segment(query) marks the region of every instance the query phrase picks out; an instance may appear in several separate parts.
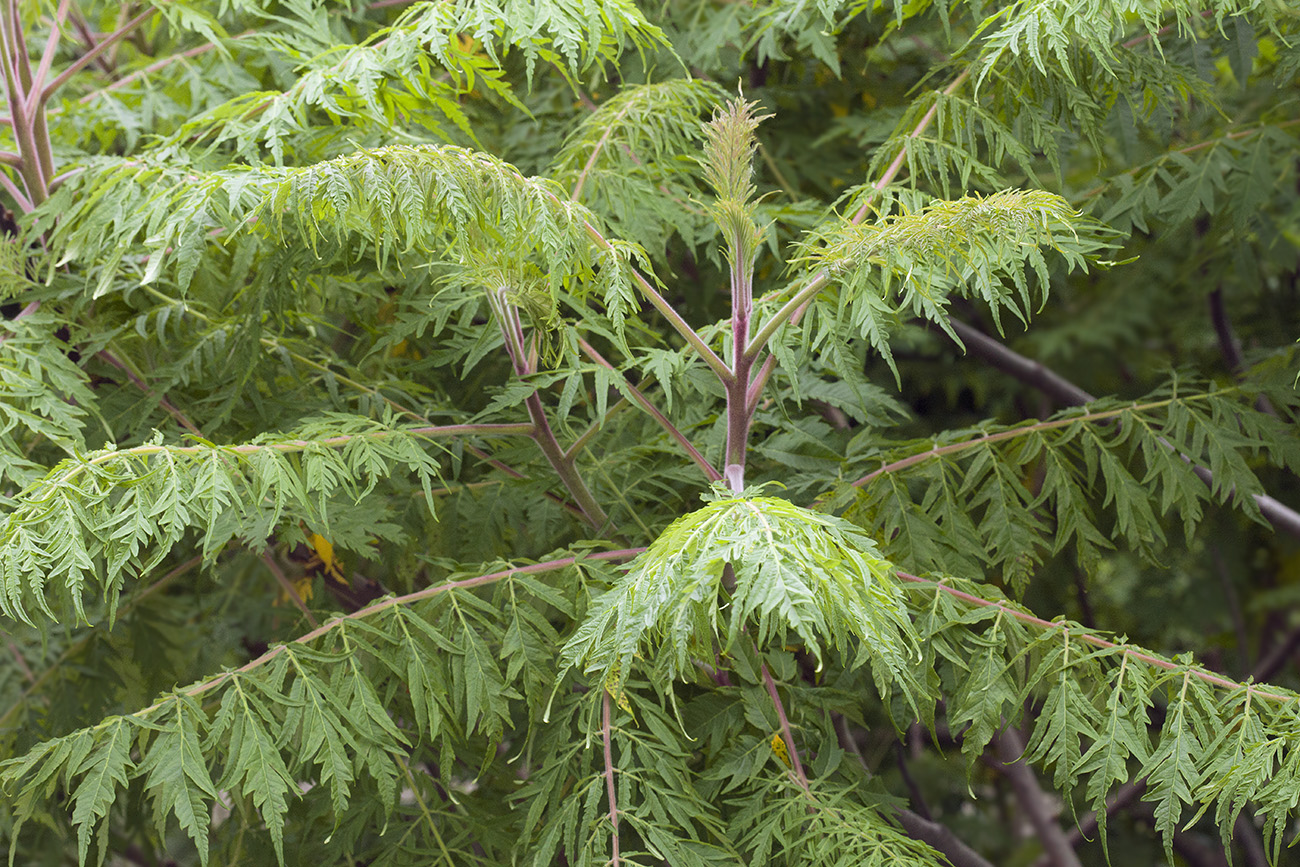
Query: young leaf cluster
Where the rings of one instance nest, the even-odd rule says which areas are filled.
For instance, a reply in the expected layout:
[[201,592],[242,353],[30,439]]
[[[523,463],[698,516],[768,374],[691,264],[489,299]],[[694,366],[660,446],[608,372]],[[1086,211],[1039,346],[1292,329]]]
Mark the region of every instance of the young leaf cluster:
[[731,654],[739,643],[800,641],[820,664],[824,645],[844,653],[852,637],[867,643],[872,663],[886,681],[903,678],[913,651],[913,637],[888,563],[877,556],[874,543],[849,524],[773,497],[721,497],[669,525],[608,593],[601,597],[561,653],[563,663],[600,676],[610,690],[620,694],[639,651],[646,650],[656,677],[671,681],[714,654]]
[[[1075,213],[1061,197],[1040,191],[1007,191],[985,197],[970,196],[954,201],[932,201],[921,211],[897,213],[868,226],[839,221],[822,229],[806,243],[798,261],[809,272],[824,271],[841,287],[836,308],[827,311],[825,324],[811,333],[814,347],[824,343],[846,326],[869,341],[897,376],[889,341],[893,323],[901,316],[915,316],[937,324],[960,343],[947,324],[947,312],[952,295],[978,298],[987,304],[1000,331],[1000,313],[1006,309],[1024,324],[1045,299],[1050,280],[1049,264],[1039,247],[1048,247],[1061,256],[1069,269],[1086,269],[1089,260],[1108,247],[1099,226]],[[1041,300],[1035,305],[1029,274],[1036,278]]]

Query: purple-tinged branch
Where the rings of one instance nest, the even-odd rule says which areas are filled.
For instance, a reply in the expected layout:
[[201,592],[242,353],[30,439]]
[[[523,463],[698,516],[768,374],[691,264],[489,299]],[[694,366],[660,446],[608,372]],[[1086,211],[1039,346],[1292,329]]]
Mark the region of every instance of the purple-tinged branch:
[[40,104],[46,103],[54,93],[74,75],[149,19],[157,10],[151,7],[126,23],[116,31],[97,44],[94,48],[82,55],[40,91]]
[[1096,412],[1073,417],[1042,422],[983,435],[976,438],[934,447],[926,451],[893,461],[855,480],[851,486],[857,488],[863,487],[880,477],[943,455],[966,450],[1042,431],[1068,426],[1076,423],[1110,419],[1132,410],[1144,410],[1168,405],[1173,400],[1166,400],[1145,404],[1137,404],[1117,409]]
[[807,777],[794,742],[789,722],[775,683],[766,664],[761,663],[761,674],[770,698],[777,714],[783,740],[788,751],[794,773],[797,781],[806,794],[811,798],[811,792]]
[[309,624],[314,628],[319,627],[319,623],[309,609],[293,584],[269,552],[263,552],[262,559],[282,589],[288,597],[304,616]]
[[[484,586],[515,575],[544,573],[568,567],[583,560],[592,560],[616,562],[630,560],[644,552],[646,548],[631,548],[569,557],[523,566],[513,567],[495,572],[432,586],[398,597],[390,597],[346,615],[338,616],[288,643],[275,646],[237,669],[225,672],[182,691],[187,696],[194,697],[210,691],[223,683],[233,675],[242,675],[265,665],[284,652],[286,647],[296,644],[306,644],[351,621],[363,619],[398,605],[407,605],[453,590]],[[163,700],[129,715],[140,719],[163,707],[167,700]]]
[[602,698],[602,732],[604,764],[604,771],[609,809],[609,817],[611,824],[611,867],[620,867],[619,835],[619,823],[616,797],[615,772],[612,755],[611,730],[611,697],[608,690],[604,690]]
[[1117,643],[1092,634],[1074,624],[1049,621],[1005,604],[1001,601],[988,600],[940,582],[923,578],[898,570],[896,575],[901,579],[943,592],[976,606],[995,609],[1022,622],[1047,630],[1063,630],[1075,639],[1099,648],[1121,651],[1126,656],[1151,666],[1169,671],[1187,672],[1191,676],[1211,685],[1230,690],[1248,688],[1254,696],[1284,703],[1295,701],[1295,696],[1272,692],[1255,688],[1252,684],[1241,683],[1206,671],[1170,661],[1142,651],[1130,645]]
[[61,35],[61,29],[68,13],[70,0],[61,0],[57,8],[47,41],[31,86],[26,96],[25,111],[29,118],[35,116],[40,98],[40,92],[48,75]]
[[[598,529],[607,523],[608,517],[577,470],[573,457],[561,447],[546,414],[539,393],[535,389],[523,400],[532,422],[530,435],[564,486],[574,499],[587,523]],[[488,294],[489,301],[499,325],[505,346],[517,376],[522,380],[534,371],[535,354],[526,347],[522,324],[517,311],[504,290]]]
[[17,187],[5,172],[0,171],[0,187],[10,194],[21,211],[25,213],[29,213],[33,210],[33,205],[26,195]]
[[[699,335],[680,315],[676,310],[653,286],[641,273],[629,264],[628,269],[641,292],[710,367],[724,384],[733,378],[732,372],[725,363],[702,339]],[[589,237],[600,247],[605,250],[613,250],[612,244],[593,226],[584,220],[583,225]]]
[[[722,476],[673,423],[630,382],[625,384],[634,402],[650,415],[682,448],[711,481],[721,480]],[[583,352],[598,364],[612,371],[617,369],[585,340],[579,337],[578,342]],[[566,454],[572,454],[578,444],[576,443]]]

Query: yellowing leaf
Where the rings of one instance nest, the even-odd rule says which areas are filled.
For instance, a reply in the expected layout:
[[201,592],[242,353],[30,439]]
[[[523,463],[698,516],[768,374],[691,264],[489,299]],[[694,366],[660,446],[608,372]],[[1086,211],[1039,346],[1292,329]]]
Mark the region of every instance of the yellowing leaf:
[[623,687],[621,662],[616,662],[605,677],[604,687],[619,708],[630,714],[635,715]]
[[781,762],[788,768],[793,768],[786,745],[779,731],[773,734],[769,743],[772,751]]
[[313,532],[309,538],[313,549],[320,560],[324,571],[327,575],[342,583],[348,583],[342,574],[340,561],[335,558],[332,543],[319,534]]

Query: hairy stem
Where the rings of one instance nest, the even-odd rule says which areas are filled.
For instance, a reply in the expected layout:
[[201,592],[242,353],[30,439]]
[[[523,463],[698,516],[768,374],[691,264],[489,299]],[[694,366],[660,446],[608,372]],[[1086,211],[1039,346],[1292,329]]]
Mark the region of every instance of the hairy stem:
[[33,205],[38,205],[48,198],[48,179],[42,167],[33,115],[27,109],[27,96],[31,89],[32,75],[26,50],[22,25],[15,0],[7,0],[0,12],[0,72],[3,72],[14,135],[21,161],[18,170],[27,191],[26,199]]
[[731,324],[733,356],[731,380],[722,380],[727,402],[727,434],[725,468],[726,480],[732,491],[739,492],[744,488],[744,473],[752,413],[749,400],[749,392],[754,358],[746,351],[753,305],[752,288],[752,251],[746,249],[743,241],[738,235],[731,240],[732,261],[730,273],[732,312]]
[[620,862],[619,843],[619,824],[615,784],[615,770],[612,757],[611,718],[611,695],[606,689],[602,697],[602,726],[601,730],[603,746],[606,788],[609,808],[609,815],[611,826],[611,867],[619,867]]
[[776,712],[781,730],[782,738],[787,748],[796,780],[804,791],[811,797],[811,792],[806,774],[793,739],[791,728],[775,682],[771,675],[766,663],[762,663],[760,668],[763,681]]

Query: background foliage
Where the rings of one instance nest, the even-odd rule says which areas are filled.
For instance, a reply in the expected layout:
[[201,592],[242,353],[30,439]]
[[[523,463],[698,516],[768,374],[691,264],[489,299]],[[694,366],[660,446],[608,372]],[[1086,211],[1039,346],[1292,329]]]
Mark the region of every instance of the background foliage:
[[1282,863],[1291,858],[1300,781],[1295,656],[1300,637],[1296,322],[1300,237],[1300,37],[1291,5],[1270,0],[963,2],[529,0],[418,2],[8,0],[0,6],[0,57],[9,114],[0,131],[0,631],[0,835],[20,864],[1015,864]]

